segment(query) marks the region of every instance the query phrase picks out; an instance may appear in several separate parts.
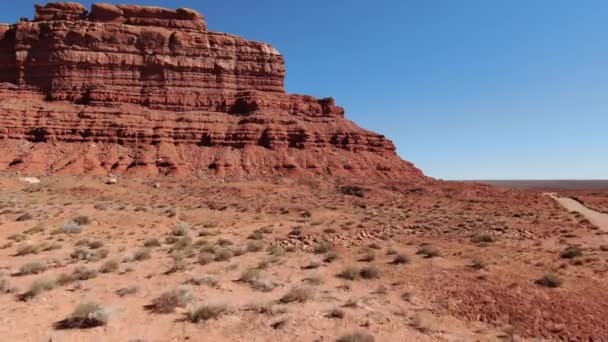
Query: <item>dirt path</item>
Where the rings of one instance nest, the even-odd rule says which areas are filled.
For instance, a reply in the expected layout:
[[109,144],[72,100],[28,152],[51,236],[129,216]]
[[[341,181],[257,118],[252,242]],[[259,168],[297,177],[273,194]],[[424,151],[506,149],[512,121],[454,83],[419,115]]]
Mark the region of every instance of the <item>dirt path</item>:
[[602,213],[588,208],[579,202],[571,198],[565,197],[560,197],[553,193],[547,194],[557,201],[561,205],[565,208],[570,211],[574,211],[578,212],[602,230],[608,231],[608,214]]

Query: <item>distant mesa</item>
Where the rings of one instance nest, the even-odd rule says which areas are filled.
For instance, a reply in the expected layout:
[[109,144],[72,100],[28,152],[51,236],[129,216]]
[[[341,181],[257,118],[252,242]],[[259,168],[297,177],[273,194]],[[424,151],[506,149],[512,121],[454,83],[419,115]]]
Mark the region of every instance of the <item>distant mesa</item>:
[[78,3],[59,2],[36,6],[34,20],[23,19],[17,23],[0,27],[0,170],[35,173],[48,172],[75,174],[118,174],[253,178],[277,175],[313,175],[371,177],[401,179],[425,177],[420,171],[397,156],[392,142],[383,136],[363,129],[344,117],[344,109],[336,105],[332,98],[318,99],[311,96],[287,94],[284,87],[285,63],[283,56],[269,44],[245,40],[237,36],[208,30],[205,18],[195,10],[183,8],[174,10],[150,6],[95,4],[89,9]]

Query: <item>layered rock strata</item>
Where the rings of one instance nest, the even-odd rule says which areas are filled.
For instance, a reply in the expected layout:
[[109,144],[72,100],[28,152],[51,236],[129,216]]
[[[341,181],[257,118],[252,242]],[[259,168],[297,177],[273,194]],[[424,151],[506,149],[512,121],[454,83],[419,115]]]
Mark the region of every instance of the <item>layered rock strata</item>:
[[14,25],[0,25],[0,148],[7,152],[0,157],[0,169],[38,172],[172,174],[180,175],[253,177],[278,174],[316,174],[391,177],[422,177],[421,171],[397,157],[393,143],[381,135],[364,130],[344,118],[344,109],[335,105],[334,100],[287,94],[284,88],[285,64],[283,56],[269,44],[249,41],[237,36],[209,31],[203,16],[192,9],[170,9],[129,5],[94,4],[90,11],[77,3],[51,3],[37,7],[33,21],[23,19]]

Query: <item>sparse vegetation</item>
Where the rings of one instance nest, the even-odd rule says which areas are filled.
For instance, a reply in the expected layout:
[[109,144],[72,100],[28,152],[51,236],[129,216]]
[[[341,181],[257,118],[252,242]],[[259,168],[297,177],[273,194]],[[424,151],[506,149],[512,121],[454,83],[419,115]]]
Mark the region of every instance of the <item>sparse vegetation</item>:
[[172,232],[172,236],[183,237],[188,236],[190,233],[190,225],[187,223],[183,222],[179,222],[173,227]]
[[409,257],[403,254],[397,254],[391,263],[395,265],[397,265],[406,264],[410,262]]
[[246,248],[247,252],[253,253],[255,252],[259,252],[263,250],[265,245],[264,243],[257,241],[249,241],[247,244]]
[[293,287],[285,294],[281,297],[279,301],[286,304],[289,303],[298,302],[302,303],[312,299],[314,296],[314,289],[310,287]]
[[571,246],[569,247],[568,247],[560,253],[560,257],[566,259],[573,259],[577,257],[583,256],[583,252],[581,248],[575,246]]
[[369,334],[361,332],[354,332],[356,333],[351,333],[343,336],[337,339],[336,342],[374,342],[375,340],[373,336]]
[[359,198],[365,197],[365,189],[359,186],[354,186],[351,185],[347,186],[343,186],[339,187],[339,191],[343,194],[352,196],[361,197]]
[[552,288],[556,288],[561,286],[562,285],[562,281],[557,275],[553,274],[547,274],[542,277],[536,281],[537,284],[545,287]]
[[474,243],[491,243],[496,241],[496,237],[493,235],[491,235],[486,233],[482,233],[480,234],[476,234],[471,237],[471,241]]
[[376,266],[370,265],[372,266],[367,266],[362,268],[360,271],[360,276],[364,279],[376,279],[380,277],[380,271]]
[[191,322],[196,323],[202,321],[206,321],[212,319],[216,319],[229,311],[228,305],[224,304],[214,304],[206,303],[197,306],[188,312],[188,318]]
[[36,262],[30,262],[21,266],[19,270],[19,274],[22,275],[40,274],[47,270],[48,266],[44,263],[35,261]]
[[437,257],[441,255],[440,251],[435,247],[429,245],[425,245],[421,247],[420,247],[416,253],[416,254],[421,255],[425,258],[432,258]]
[[148,238],[144,243],[144,247],[149,248],[156,247],[160,247],[161,245],[160,241],[156,238]]
[[194,297],[190,288],[181,286],[177,288],[164,293],[152,301],[150,305],[146,306],[147,309],[156,313],[170,313],[174,311],[177,307],[185,307],[193,301]]
[[78,225],[81,226],[89,225],[91,222],[90,218],[87,216],[80,215],[80,216],[75,217],[72,221]]
[[140,249],[134,253],[133,258],[136,261],[142,261],[147,260],[151,258],[151,252],[152,252],[151,248],[146,248],[148,247]]
[[34,281],[30,286],[27,292],[20,297],[24,300],[27,300],[35,297],[41,294],[41,293],[55,289],[57,287],[57,283],[56,279],[52,278],[42,278]]
[[40,245],[28,244],[26,244],[19,247],[18,248],[16,252],[16,256],[25,256],[31,254],[38,254],[40,250]]
[[347,267],[338,274],[338,277],[348,280],[355,280],[359,278],[359,269],[358,269],[354,267]]
[[78,305],[72,314],[67,318],[54,324],[55,329],[86,329],[106,325],[109,320],[110,314],[109,310],[94,302],[91,302]]
[[119,267],[119,263],[118,262],[113,260],[110,260],[106,262],[100,267],[99,272],[104,273],[112,273],[117,271]]

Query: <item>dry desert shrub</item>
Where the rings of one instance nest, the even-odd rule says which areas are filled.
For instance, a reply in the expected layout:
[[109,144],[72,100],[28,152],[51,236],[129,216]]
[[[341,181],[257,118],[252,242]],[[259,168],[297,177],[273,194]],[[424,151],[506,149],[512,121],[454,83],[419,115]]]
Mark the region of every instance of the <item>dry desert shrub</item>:
[[115,291],[115,292],[118,296],[123,297],[130,295],[133,295],[139,292],[139,287],[135,286],[130,286],[132,287],[127,287],[121,288]]
[[16,288],[15,288],[11,286],[9,281],[6,277],[5,275],[0,275],[0,294],[6,294],[16,292]]
[[367,266],[362,268],[360,271],[360,276],[364,279],[375,279],[380,278],[380,271],[376,266],[370,265],[372,266]]
[[336,342],[374,342],[375,340],[373,336],[366,333],[360,332],[354,332],[356,333],[351,333],[343,336],[337,339]]
[[71,221],[73,222],[80,226],[84,226],[90,224],[91,222],[90,217],[81,215],[76,217]]
[[573,259],[577,257],[583,256],[583,252],[581,248],[574,246],[569,246],[564,250],[560,253],[560,257],[566,259]]
[[326,314],[326,317],[330,318],[343,319],[345,316],[346,315],[344,311],[338,308],[335,308],[331,310]]
[[433,329],[433,325],[434,323],[431,317],[431,316],[420,313],[418,313],[412,318],[411,325],[413,327],[419,331],[423,333],[430,333]]
[[211,253],[203,252],[198,256],[197,260],[200,265],[206,265],[214,261],[215,259],[215,255]]
[[334,251],[330,251],[330,252],[326,254],[324,259],[323,260],[324,262],[329,263],[330,263],[340,258],[340,254],[338,252]]
[[162,294],[158,297],[153,300],[151,304],[146,306],[146,310],[147,309],[155,313],[171,313],[178,307],[184,308],[195,299],[189,287],[180,286],[172,290],[166,292]]
[[184,236],[188,236],[190,233],[190,226],[188,223],[184,222],[178,222],[173,228],[171,232],[173,236],[184,237]]
[[148,238],[144,243],[144,247],[150,248],[155,247],[160,247],[161,245],[160,241],[156,238]]
[[561,286],[562,285],[562,281],[557,275],[553,274],[547,274],[542,277],[536,281],[537,284],[545,287],[552,288],[556,288]]
[[152,249],[147,247],[145,248],[140,249],[134,253],[133,258],[136,261],[142,261],[147,260],[151,258],[151,255]]
[[404,264],[408,264],[410,261],[409,257],[403,254],[396,254],[391,264],[398,265]]
[[68,234],[78,234],[82,232],[84,228],[80,225],[77,223],[72,221],[68,221],[57,231],[54,232],[54,234],[59,234],[63,233]]
[[270,292],[276,288],[276,284],[270,280],[266,278],[261,270],[257,268],[247,268],[241,275],[237,281],[242,282],[248,284],[252,288],[259,291],[266,292]]
[[28,300],[33,298],[41,294],[41,293],[55,289],[57,287],[57,283],[56,279],[52,278],[42,278],[34,281],[30,286],[27,292],[26,292],[20,296],[21,300]]
[[281,297],[279,301],[286,304],[296,302],[302,303],[312,299],[314,296],[314,289],[310,287],[292,287],[286,294]]
[[42,273],[47,270],[47,266],[46,263],[36,261],[34,262],[30,262],[25,264],[20,267],[19,271],[19,275],[25,275],[38,274]]
[[109,310],[96,303],[91,302],[87,303],[79,304],[69,317],[54,324],[55,329],[86,329],[100,326],[104,326],[108,323],[110,315]]
[[191,322],[196,323],[202,321],[206,321],[212,319],[216,319],[226,313],[230,311],[228,304],[221,304],[205,303],[195,307],[188,311],[188,318]]
[[30,235],[43,232],[45,229],[43,228],[45,227],[40,224],[37,225],[31,228],[24,231],[23,233],[29,235]]
[[17,217],[16,221],[21,222],[31,220],[33,219],[33,217],[32,215],[28,213],[25,213]]
[[24,256],[32,254],[38,254],[40,250],[40,245],[30,244],[26,244],[19,247],[18,248],[15,255],[18,256]]
[[476,234],[471,237],[471,242],[476,243],[491,243],[496,241],[496,236],[490,234],[484,233],[479,233],[481,234]]
[[112,273],[117,271],[119,267],[119,263],[117,261],[113,260],[110,260],[106,262],[100,267],[99,272],[104,273]]
[[258,252],[259,252],[263,250],[265,245],[263,242],[257,241],[249,241],[246,246],[246,250],[251,253]]
[[440,251],[435,247],[429,245],[425,245],[420,247],[416,253],[416,254],[421,255],[425,258],[432,258],[437,257],[441,255]]
[[359,271],[360,270],[355,267],[347,267],[341,271],[337,276],[340,278],[348,280],[355,280],[359,278]]

